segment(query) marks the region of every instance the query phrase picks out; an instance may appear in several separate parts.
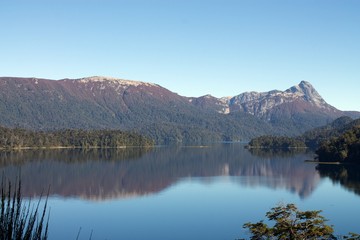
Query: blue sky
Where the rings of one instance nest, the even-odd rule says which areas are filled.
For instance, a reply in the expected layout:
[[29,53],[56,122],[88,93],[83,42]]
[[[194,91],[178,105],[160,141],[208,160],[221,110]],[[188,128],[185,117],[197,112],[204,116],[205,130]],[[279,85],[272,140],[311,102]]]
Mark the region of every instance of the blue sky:
[[0,5],[0,76],[34,77],[56,79],[101,75],[156,83],[183,96],[198,96],[209,94],[219,97],[236,95],[245,91],[266,91],[275,89],[284,90],[304,80],[310,81],[327,102],[342,110],[360,110],[360,1],[356,0],[199,0],[61,0],[1,0]]

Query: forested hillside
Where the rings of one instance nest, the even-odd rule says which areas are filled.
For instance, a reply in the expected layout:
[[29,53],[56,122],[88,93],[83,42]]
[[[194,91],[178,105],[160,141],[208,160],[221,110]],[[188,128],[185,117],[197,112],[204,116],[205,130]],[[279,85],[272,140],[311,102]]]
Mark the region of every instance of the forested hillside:
[[299,140],[304,141],[306,145],[310,148],[315,149],[320,146],[320,144],[324,141],[329,139],[330,138],[339,136],[345,132],[351,129],[355,126],[360,124],[360,119],[353,120],[350,117],[344,116],[337,119],[331,123],[324,126],[313,129],[306,132],[298,138]]
[[354,120],[347,116],[343,116],[324,126],[312,129],[299,136],[294,137],[276,136],[270,136],[266,135],[254,138],[250,141],[248,146],[251,148],[271,148],[275,149],[284,148],[301,148],[306,147],[315,150],[323,143],[332,139],[337,138],[349,131],[355,129],[353,128],[360,125],[360,119]]
[[360,163],[360,124],[347,131],[338,137],[333,138],[322,143],[320,147],[318,148],[316,152],[318,155],[318,160],[321,162],[345,162]]

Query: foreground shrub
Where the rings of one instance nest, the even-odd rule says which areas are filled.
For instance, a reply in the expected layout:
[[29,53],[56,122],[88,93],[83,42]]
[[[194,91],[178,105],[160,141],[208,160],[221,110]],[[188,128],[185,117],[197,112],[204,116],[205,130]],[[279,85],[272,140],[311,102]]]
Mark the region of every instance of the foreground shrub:
[[48,237],[48,218],[45,223],[45,217],[47,209],[47,199],[42,212],[39,212],[40,198],[35,208],[29,204],[24,206],[21,196],[21,181],[15,184],[14,190],[12,190],[12,186],[10,182],[8,183],[7,188],[3,177],[1,185],[1,195],[0,218],[0,239],[5,240],[46,240]]

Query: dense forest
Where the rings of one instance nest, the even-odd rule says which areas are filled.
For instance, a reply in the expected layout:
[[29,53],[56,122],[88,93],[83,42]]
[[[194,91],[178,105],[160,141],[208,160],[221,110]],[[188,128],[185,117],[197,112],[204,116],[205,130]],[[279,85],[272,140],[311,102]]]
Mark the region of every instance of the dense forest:
[[334,139],[339,137],[355,128],[360,125],[360,119],[354,120],[347,116],[343,116],[324,126],[312,129],[299,136],[293,137],[264,136],[262,136],[252,139],[249,143],[248,148],[270,148],[274,149],[295,148],[299,148],[306,147],[313,150],[317,149],[330,139]]
[[155,143],[150,139],[142,136],[135,133],[119,131],[120,130],[76,130],[70,129],[55,131],[33,131],[16,128],[13,129],[9,128],[0,127],[0,149],[33,148],[48,148],[61,147],[84,148],[117,148],[127,146],[150,146]]
[[346,132],[338,137],[333,138],[322,143],[320,147],[315,151],[318,155],[318,160],[322,162],[347,162],[360,163],[360,125],[359,125]]
[[247,148],[266,148],[279,149],[300,148],[306,148],[306,147],[305,143],[295,138],[279,136],[263,136],[252,139],[249,143]]

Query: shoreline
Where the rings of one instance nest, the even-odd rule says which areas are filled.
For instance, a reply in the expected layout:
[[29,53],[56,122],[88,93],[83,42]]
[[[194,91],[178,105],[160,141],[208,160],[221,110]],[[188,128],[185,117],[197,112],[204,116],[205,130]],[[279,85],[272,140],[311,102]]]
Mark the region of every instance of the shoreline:
[[347,163],[337,162],[339,161],[335,162],[324,162],[313,160],[304,160],[304,162],[311,163],[321,164],[336,165],[340,165],[345,164]]
[[329,162],[331,161],[324,162],[313,160],[304,160],[304,162],[311,163],[313,163],[325,165],[358,165],[358,163],[352,162],[342,162],[338,161],[334,162]]
[[8,148],[0,147],[0,151],[5,151],[24,150],[45,150],[64,149],[117,149],[136,148],[145,148],[154,147],[152,146],[134,146],[128,145],[130,146],[124,145],[126,146],[110,147],[106,146],[104,147],[92,146],[88,147],[74,146],[58,146],[40,147],[18,147]]

